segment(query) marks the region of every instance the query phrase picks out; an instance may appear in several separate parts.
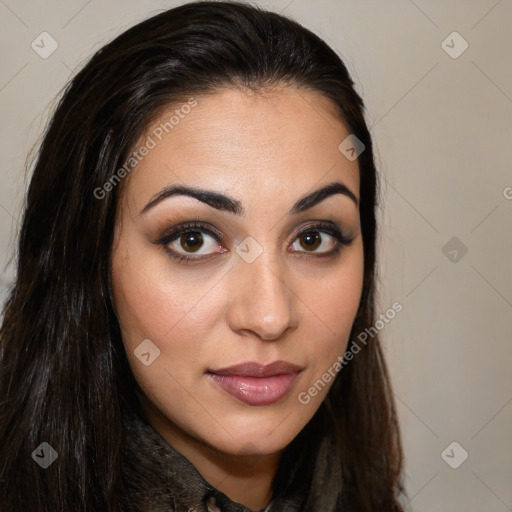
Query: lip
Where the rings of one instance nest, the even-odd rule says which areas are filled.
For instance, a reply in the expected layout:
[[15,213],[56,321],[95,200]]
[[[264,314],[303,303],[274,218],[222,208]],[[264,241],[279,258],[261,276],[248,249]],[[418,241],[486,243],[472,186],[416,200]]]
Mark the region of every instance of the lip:
[[290,390],[299,374],[304,368],[286,361],[278,360],[266,365],[250,361],[219,369],[208,371],[207,376],[225,392],[242,402],[250,406],[268,405],[276,402],[283,398]]

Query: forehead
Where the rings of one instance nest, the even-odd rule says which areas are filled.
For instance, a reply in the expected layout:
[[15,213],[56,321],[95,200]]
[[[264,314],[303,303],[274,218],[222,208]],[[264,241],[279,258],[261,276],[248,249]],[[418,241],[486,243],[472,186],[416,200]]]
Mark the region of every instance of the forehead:
[[255,92],[234,88],[196,97],[171,105],[149,126],[134,148],[135,153],[145,146],[150,149],[146,151],[129,177],[126,193],[140,206],[162,187],[177,183],[198,186],[224,192],[236,190],[243,194],[259,197],[270,197],[281,194],[301,195],[304,191],[324,181],[342,180],[356,195],[359,195],[359,170],[357,162],[348,160],[337,147],[350,133],[337,114],[331,101],[316,91],[285,87]]

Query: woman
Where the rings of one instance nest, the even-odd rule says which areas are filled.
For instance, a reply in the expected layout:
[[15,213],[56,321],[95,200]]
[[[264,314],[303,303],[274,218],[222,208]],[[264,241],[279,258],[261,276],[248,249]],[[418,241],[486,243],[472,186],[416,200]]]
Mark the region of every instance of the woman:
[[29,187],[19,243],[17,279],[5,307],[1,338],[0,499],[4,511],[315,511],[400,511],[402,460],[399,432],[389,381],[377,335],[361,337],[375,322],[376,171],[373,160],[372,142],[363,117],[363,105],[341,60],[321,39],[291,20],[238,2],[196,2],[163,12],[133,27],[97,52],[68,85],[45,134]]

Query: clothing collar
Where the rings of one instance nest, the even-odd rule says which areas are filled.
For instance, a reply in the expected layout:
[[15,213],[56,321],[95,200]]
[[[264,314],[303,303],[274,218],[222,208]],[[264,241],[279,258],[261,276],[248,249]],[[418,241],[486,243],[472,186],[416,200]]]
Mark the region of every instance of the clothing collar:
[[[171,445],[138,413],[132,412],[126,414],[123,420],[125,428],[124,462],[123,466],[124,480],[127,490],[124,510],[132,512],[256,512],[241,504],[233,501],[226,495],[209,484],[196,469],[191,462]],[[269,504],[258,512],[299,512],[305,497],[305,491],[303,487],[288,491],[286,496],[275,495]]]

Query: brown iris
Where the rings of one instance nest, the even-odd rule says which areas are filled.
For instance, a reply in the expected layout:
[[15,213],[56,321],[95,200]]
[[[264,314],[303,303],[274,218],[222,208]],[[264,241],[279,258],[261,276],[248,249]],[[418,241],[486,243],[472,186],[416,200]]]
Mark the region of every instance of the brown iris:
[[188,232],[181,236],[180,241],[181,244],[184,249],[189,252],[194,252],[199,249],[202,245],[203,241],[203,237],[199,231],[191,231],[193,232]]
[[305,249],[312,250],[317,249],[321,242],[321,235],[317,232],[309,232],[303,234],[300,236],[301,244]]

